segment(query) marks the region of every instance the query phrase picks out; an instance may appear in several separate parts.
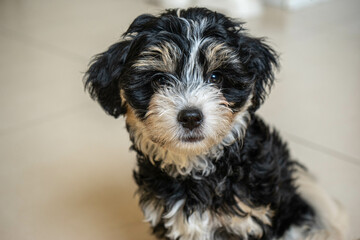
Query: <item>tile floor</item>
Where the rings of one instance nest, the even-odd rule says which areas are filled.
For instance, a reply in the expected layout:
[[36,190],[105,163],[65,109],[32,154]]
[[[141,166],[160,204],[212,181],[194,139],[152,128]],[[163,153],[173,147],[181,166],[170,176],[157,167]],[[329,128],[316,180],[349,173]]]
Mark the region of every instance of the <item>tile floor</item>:
[[[49,240],[64,239],[75,240],[108,239],[141,240],[152,239],[134,198],[135,185],[132,178],[135,154],[128,151],[129,143],[123,119],[116,120],[109,117],[84,93],[81,79],[91,56],[105,49],[118,38],[136,16],[145,12],[156,13],[161,9],[146,1],[110,0],[97,1],[93,0],[59,1],[35,0],[0,0],[0,182],[0,240]],[[276,126],[289,142],[293,155],[308,166],[317,176],[324,188],[347,207],[351,221],[351,238],[360,237],[360,93],[360,0],[330,0],[324,3],[295,12],[290,12],[267,7],[261,16],[247,20],[252,33],[257,36],[268,36],[271,44],[281,53],[282,69],[277,75],[278,80],[268,100],[259,112],[272,125]]]

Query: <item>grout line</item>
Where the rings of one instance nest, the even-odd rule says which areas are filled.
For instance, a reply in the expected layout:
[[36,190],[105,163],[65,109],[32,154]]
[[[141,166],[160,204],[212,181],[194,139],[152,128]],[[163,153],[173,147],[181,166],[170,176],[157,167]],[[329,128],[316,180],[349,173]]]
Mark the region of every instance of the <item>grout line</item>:
[[312,149],[313,150],[324,153],[343,160],[354,165],[359,166],[360,166],[360,159],[358,159],[354,157],[333,149],[314,142],[310,141],[306,139],[295,135],[285,131],[283,132],[288,135],[290,140],[294,141],[294,142],[304,146]]
[[50,122],[70,116],[81,111],[82,110],[88,109],[90,105],[87,101],[87,103],[83,102],[83,103],[77,105],[66,109],[43,116],[17,124],[13,126],[3,129],[0,130],[0,137],[1,137],[21,131],[46,123]]
[[27,44],[39,50],[48,52],[49,53],[61,57],[68,59],[75,60],[82,63],[85,61],[90,61],[90,59],[81,55],[75,53],[62,48],[55,45],[50,44],[46,42],[35,38],[25,34],[23,34],[17,31],[6,27],[2,25],[0,25],[0,33],[3,32],[2,36],[5,37]]

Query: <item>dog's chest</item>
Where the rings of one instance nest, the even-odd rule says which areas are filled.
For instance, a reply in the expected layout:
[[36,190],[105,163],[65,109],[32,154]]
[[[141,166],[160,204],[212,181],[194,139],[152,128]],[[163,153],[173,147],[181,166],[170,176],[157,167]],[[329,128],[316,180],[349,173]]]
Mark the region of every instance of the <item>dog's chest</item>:
[[[240,201],[238,201],[238,206],[244,212],[243,216],[239,216],[232,214],[227,214],[220,212],[216,212],[210,209],[203,211],[195,211],[188,215],[184,209],[186,204],[185,199],[181,199],[175,203],[171,208],[167,209],[162,205],[157,202],[148,202],[142,206],[146,221],[150,222],[153,227],[155,227],[161,224],[167,229],[165,235],[171,239],[188,240],[230,239],[230,236],[240,236],[244,239],[261,239],[264,234],[264,225],[271,226],[271,221],[272,211],[267,207],[251,208]],[[225,233],[227,237],[223,238]]]
[[191,178],[181,181],[168,176],[162,172],[150,173],[149,166],[146,168],[141,168],[140,172],[134,174],[139,185],[140,203],[146,219],[155,229],[159,226],[163,226],[165,230],[164,235],[171,239],[188,240],[232,239],[233,238],[221,236],[224,234],[250,239],[261,239],[264,234],[264,230],[270,226],[273,213],[269,206],[250,207],[234,195],[229,187],[229,183],[225,175],[215,177],[204,180],[200,180]]

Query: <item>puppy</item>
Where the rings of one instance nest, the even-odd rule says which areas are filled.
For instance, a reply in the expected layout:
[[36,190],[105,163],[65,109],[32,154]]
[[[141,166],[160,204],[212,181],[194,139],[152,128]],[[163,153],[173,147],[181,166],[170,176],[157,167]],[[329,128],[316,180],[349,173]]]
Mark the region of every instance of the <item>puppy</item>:
[[242,23],[204,8],[192,8],[185,10],[168,10],[158,16],[142,15],[136,18],[125,33],[121,41],[113,45],[106,51],[95,56],[84,78],[85,86],[92,98],[97,100],[106,112],[115,117],[122,115],[126,116],[126,126],[133,144],[132,148],[137,154],[137,168],[133,173],[137,184],[141,208],[155,235],[160,239],[195,240],[230,239],[343,239],[345,225],[343,212],[315,183],[303,167],[292,159],[285,144],[276,131],[270,129],[255,113],[264,100],[274,80],[273,70],[279,65],[275,51],[260,38],[253,38],[246,33]]

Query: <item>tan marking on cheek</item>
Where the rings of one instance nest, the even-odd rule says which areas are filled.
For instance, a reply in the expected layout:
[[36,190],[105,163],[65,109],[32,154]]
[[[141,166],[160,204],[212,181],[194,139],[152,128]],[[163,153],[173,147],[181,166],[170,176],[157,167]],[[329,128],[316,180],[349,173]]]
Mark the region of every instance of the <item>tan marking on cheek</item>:
[[[169,127],[173,125],[173,122],[170,122],[171,118],[162,117],[168,111],[173,108],[169,102],[165,102],[165,100],[161,98],[156,94],[155,94],[150,101],[149,105],[149,109],[144,122],[147,130],[149,131],[151,140],[156,143],[157,143],[163,147],[167,146],[169,141],[171,141],[171,136],[169,132]],[[164,105],[168,107],[164,108]]]
[[131,106],[127,105],[126,122],[130,127],[140,127],[138,126],[140,122],[136,116],[135,112],[133,108]]
[[[166,130],[165,128],[160,126],[156,120],[156,118],[149,117],[145,122],[144,122],[147,129],[153,129],[151,130],[150,131],[151,135],[149,136],[151,140],[155,143],[159,144],[161,147],[165,147],[168,145],[166,140],[164,138],[167,134]],[[156,132],[156,136],[155,134]]]
[[[222,114],[224,119],[227,119],[228,122],[227,127],[230,128],[231,124],[234,120],[236,116],[236,112],[235,114],[229,107],[231,107],[231,103],[228,102],[224,96],[222,96],[222,100],[221,104],[223,104],[227,110],[228,111],[223,111],[223,113]],[[228,129],[224,126],[226,130],[226,132],[230,130]]]
[[180,56],[180,52],[179,48],[166,42],[159,46],[153,46],[148,49],[141,54],[142,56],[138,61],[133,64],[133,67],[142,69],[147,70],[154,70],[162,72],[167,72],[171,73],[175,72],[177,63],[178,63]]
[[[126,123],[130,126],[139,129],[139,128],[143,130],[141,131],[145,131],[145,129],[156,129],[156,131],[160,136],[162,133],[158,126],[156,119],[155,119],[150,116],[147,117],[145,121],[143,121],[139,120],[136,116],[135,111],[131,106],[127,106],[127,108]],[[150,138],[153,142],[161,144],[162,141],[159,139],[153,136],[149,136]]]

